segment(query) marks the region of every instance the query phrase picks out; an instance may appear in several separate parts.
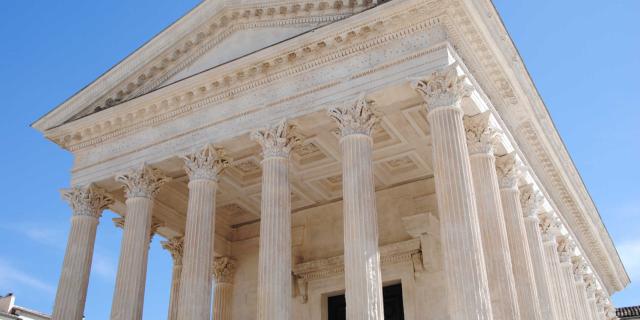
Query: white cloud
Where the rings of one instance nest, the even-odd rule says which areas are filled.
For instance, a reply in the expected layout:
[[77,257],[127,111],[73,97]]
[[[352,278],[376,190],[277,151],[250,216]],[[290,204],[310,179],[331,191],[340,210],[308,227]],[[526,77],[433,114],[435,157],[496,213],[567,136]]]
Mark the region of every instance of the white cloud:
[[15,288],[20,285],[28,286],[34,289],[39,290],[51,295],[55,293],[55,287],[50,284],[40,280],[20,270],[19,270],[0,260],[0,288],[5,288],[8,290]]
[[640,239],[621,242],[617,247],[619,253],[627,271],[633,282],[634,281],[640,281]]

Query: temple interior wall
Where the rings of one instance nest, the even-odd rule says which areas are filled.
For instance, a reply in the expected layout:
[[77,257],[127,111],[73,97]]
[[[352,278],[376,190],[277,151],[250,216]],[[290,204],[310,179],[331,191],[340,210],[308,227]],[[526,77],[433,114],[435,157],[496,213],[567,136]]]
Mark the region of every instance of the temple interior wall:
[[[292,217],[292,231],[294,263],[300,263],[340,256],[343,252],[342,201],[335,202],[295,212]],[[429,178],[382,190],[376,192],[379,232],[379,245],[383,246],[410,240],[411,236],[405,230],[402,218],[416,214],[429,212],[437,214],[434,180]],[[383,264],[382,269],[384,285],[402,283],[405,319],[446,319],[447,315],[444,291],[444,277],[441,267],[415,272],[411,261],[402,261],[392,264]],[[253,319],[257,311],[258,250],[259,240],[258,236],[259,224],[255,223],[238,228],[236,236],[240,239],[232,243],[232,255],[237,262],[234,282],[233,301],[233,319]],[[292,298],[293,319],[326,320],[326,297],[344,293],[344,278],[342,273],[335,273],[309,282],[306,303],[299,294]],[[441,265],[441,256],[433,255],[427,258],[432,259],[437,266]]]

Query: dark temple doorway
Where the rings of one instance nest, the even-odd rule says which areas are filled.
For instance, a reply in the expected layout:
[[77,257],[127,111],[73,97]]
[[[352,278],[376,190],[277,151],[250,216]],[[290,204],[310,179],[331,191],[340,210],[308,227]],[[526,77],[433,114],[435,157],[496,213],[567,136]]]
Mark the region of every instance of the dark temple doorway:
[[[394,285],[383,287],[384,312],[385,316],[385,320],[404,320],[402,289],[401,283]],[[328,320],[346,320],[346,304],[344,295],[340,295],[338,296],[333,296],[328,298]]]

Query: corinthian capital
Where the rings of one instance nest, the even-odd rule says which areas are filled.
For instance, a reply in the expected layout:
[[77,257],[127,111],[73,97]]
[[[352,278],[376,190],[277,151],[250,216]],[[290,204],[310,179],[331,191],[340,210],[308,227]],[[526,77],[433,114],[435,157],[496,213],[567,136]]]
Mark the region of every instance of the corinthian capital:
[[573,255],[575,249],[575,245],[572,240],[565,236],[559,236],[557,237],[558,247],[557,249],[561,263],[571,262],[571,258]]
[[217,147],[207,144],[199,151],[189,155],[182,157],[185,163],[184,168],[188,175],[191,181],[196,180],[217,180],[222,171],[229,166],[232,159],[228,158],[222,148]]
[[521,167],[517,164],[515,151],[511,153],[507,154],[496,158],[496,171],[499,179],[499,183],[501,188],[507,188],[512,189],[517,187],[521,174]]
[[137,197],[152,198],[156,196],[161,186],[170,180],[170,178],[164,175],[159,169],[153,168],[145,164],[143,164],[141,168],[132,170],[126,173],[116,176],[115,180],[123,184],[126,192],[127,198],[133,198]]
[[490,125],[491,111],[487,111],[473,116],[466,116],[463,118],[466,134],[467,142],[470,154],[493,154],[494,148],[499,142],[501,131]]
[[544,198],[540,191],[535,189],[533,184],[529,184],[522,187],[520,191],[520,200],[523,212],[524,217],[530,217],[537,218],[537,214],[541,208]]
[[235,261],[228,257],[219,257],[214,259],[213,266],[213,275],[217,283],[231,283],[232,281],[235,270]]
[[329,110],[328,115],[337,122],[341,130],[341,134],[343,137],[354,134],[358,134],[371,135],[373,127],[378,123],[379,118],[374,109],[374,102],[366,99],[365,95],[361,95],[354,103],[341,107],[336,107]]
[[162,241],[161,244],[164,249],[170,252],[173,259],[174,265],[181,265],[182,263],[183,249],[184,239],[182,236],[178,236],[166,241]]
[[301,143],[301,137],[295,133],[295,125],[289,124],[284,120],[272,127],[259,129],[252,133],[251,138],[260,144],[263,150],[263,158],[278,157],[288,158],[292,149]]
[[585,273],[583,277],[585,283],[585,287],[590,297],[590,298],[594,298],[595,293],[597,289],[597,285],[595,277],[590,273]]
[[560,226],[560,221],[555,217],[554,217],[552,212],[543,212],[538,215],[539,221],[539,225],[541,234],[544,241],[555,241],[555,237],[559,234]]
[[112,197],[102,189],[92,184],[83,188],[78,186],[69,189],[65,189],[61,191],[62,196],[69,204],[72,208],[74,216],[88,216],[98,218],[102,215],[103,210],[105,209],[114,202]]
[[585,260],[582,256],[577,255],[571,257],[571,261],[573,266],[573,270],[575,277],[576,281],[583,281],[583,277],[587,272],[587,264]]
[[462,99],[470,94],[471,88],[464,75],[458,75],[457,64],[452,64],[440,70],[436,71],[425,77],[414,79],[411,83],[412,87],[421,95],[424,100],[429,111],[442,107],[459,107]]

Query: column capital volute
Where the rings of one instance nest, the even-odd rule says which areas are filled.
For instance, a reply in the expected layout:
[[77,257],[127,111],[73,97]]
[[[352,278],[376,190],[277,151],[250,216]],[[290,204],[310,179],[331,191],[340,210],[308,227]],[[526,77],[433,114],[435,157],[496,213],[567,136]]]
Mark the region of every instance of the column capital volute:
[[229,257],[215,257],[213,263],[213,276],[217,283],[232,283],[235,270],[235,260]]
[[459,72],[458,64],[455,63],[441,69],[437,70],[426,76],[418,78],[411,79],[411,86],[421,95],[429,112],[442,108],[452,108],[450,107],[460,108],[462,98],[470,95],[472,88],[467,80],[465,75]]
[[85,186],[76,186],[72,188],[61,190],[61,194],[64,200],[69,203],[73,211],[73,216],[87,216],[97,218],[101,217],[103,210],[107,208],[114,203],[113,197],[104,190],[92,184]]
[[199,150],[193,153],[183,156],[182,158],[185,164],[184,169],[189,177],[190,181],[201,180],[207,180],[216,181],[225,168],[229,167],[232,159],[227,156],[223,148],[208,144]]
[[558,245],[557,249],[559,257],[561,263],[571,263],[571,257],[573,256],[576,246],[573,240],[563,235],[557,236],[557,241]]
[[251,134],[251,139],[259,143],[262,148],[262,154],[264,159],[273,157],[288,158],[292,149],[301,144],[302,137],[296,133],[296,126],[287,122],[287,120],[283,120],[274,126],[258,129]]
[[523,214],[525,218],[538,219],[538,213],[541,209],[544,201],[544,197],[540,191],[536,189],[533,184],[528,184],[521,187],[520,190],[520,200],[522,208]]
[[490,124],[492,115],[490,111],[485,111],[485,112],[470,116],[465,116],[463,119],[465,129],[468,148],[471,155],[478,154],[486,154],[493,155],[494,151],[500,140],[501,131]]
[[154,168],[144,163],[140,168],[133,169],[125,173],[120,174],[115,177],[115,180],[123,184],[128,199],[140,197],[145,198],[154,198],[163,184],[171,180],[170,178],[165,175],[161,170]]
[[517,189],[518,183],[522,175],[522,168],[520,164],[518,164],[515,151],[510,153],[496,157],[496,170],[499,180],[500,188],[505,189]]
[[328,110],[328,116],[337,122],[341,131],[342,137],[355,134],[371,136],[373,128],[380,120],[380,116],[374,108],[375,102],[366,98],[365,94],[361,94],[354,102],[347,103],[346,105],[334,107]]
[[162,246],[165,250],[169,251],[173,259],[174,265],[182,265],[183,250],[184,244],[184,236],[177,236],[168,240],[160,242]]

